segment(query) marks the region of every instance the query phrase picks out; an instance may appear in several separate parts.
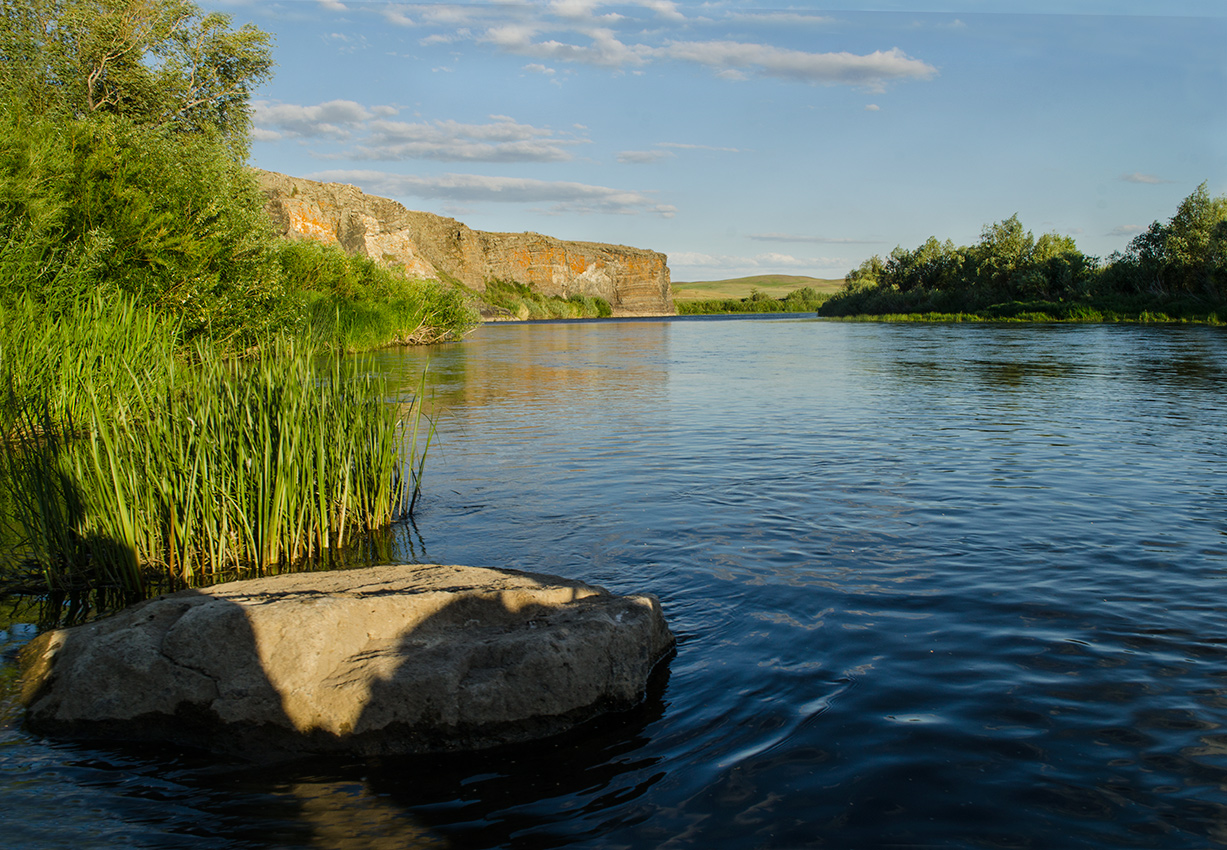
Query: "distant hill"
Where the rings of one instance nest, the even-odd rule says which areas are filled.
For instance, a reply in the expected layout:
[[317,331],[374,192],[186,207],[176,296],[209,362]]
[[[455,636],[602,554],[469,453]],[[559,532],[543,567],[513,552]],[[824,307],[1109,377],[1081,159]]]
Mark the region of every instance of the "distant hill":
[[755,288],[773,298],[783,298],[793,291],[809,286],[819,292],[833,293],[843,286],[843,279],[826,279],[795,275],[769,274],[713,281],[672,282],[672,297],[676,301],[692,301],[748,297]]

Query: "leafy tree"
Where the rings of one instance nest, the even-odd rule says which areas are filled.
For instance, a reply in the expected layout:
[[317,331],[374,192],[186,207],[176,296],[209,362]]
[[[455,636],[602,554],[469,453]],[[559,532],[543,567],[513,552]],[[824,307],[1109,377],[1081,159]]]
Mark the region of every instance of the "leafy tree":
[[65,121],[17,115],[13,109],[0,109],[0,297],[10,303],[27,294],[41,300],[53,314],[94,293],[128,292],[137,302],[173,316],[188,337],[205,334],[240,345],[272,328],[294,321],[293,304],[286,298],[271,228],[263,210],[263,197],[254,180],[220,140],[205,134],[184,135],[161,127],[141,127],[117,116]]
[[912,252],[897,246],[890,254],[885,265],[885,280],[887,284],[903,292],[919,289],[933,290],[960,286],[962,282],[961,273],[966,257],[964,249],[956,248],[950,239],[943,243],[931,236],[926,242]]
[[9,101],[27,104],[36,114],[59,114],[78,118],[106,114],[124,116],[138,124],[184,131],[218,133],[238,155],[245,149],[249,128],[248,98],[253,88],[271,76],[270,36],[250,24],[231,30],[229,16],[217,13],[204,14],[190,0],[0,0],[0,91]]
[[854,290],[877,286],[885,277],[885,263],[879,255],[875,254],[864,262],[856,269],[849,271],[845,277],[845,289]]
[[971,256],[975,271],[975,283],[992,288],[1007,293],[1016,277],[1028,271],[1036,242],[1031,232],[1024,230],[1016,213],[1009,219],[986,226],[983,230],[980,241],[971,250]]
[[1217,290],[1222,295],[1227,259],[1227,195],[1211,199],[1204,181],[1193,193],[1182,201],[1167,228],[1165,249],[1166,259],[1172,273],[1171,288],[1183,293],[1208,294]]
[[1021,289],[1020,294],[1026,297],[1053,298],[1068,298],[1087,294],[1094,285],[1099,269],[1099,258],[1083,254],[1078,248],[1073,238],[1051,232],[1039,236],[1031,256],[1032,270],[1031,280],[1039,285]]
[[1136,236],[1122,253],[1115,253],[1109,259],[1108,280],[1116,291],[1164,295],[1189,295],[1227,298],[1227,196],[1210,197],[1206,184],[1202,184],[1181,202],[1175,215],[1165,225],[1154,221],[1146,232]]

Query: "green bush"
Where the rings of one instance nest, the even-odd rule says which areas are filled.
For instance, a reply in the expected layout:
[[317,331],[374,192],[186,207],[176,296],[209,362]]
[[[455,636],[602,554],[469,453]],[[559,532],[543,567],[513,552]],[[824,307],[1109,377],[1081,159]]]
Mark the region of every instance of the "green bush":
[[186,341],[203,336],[240,348],[276,329],[294,326],[293,304],[287,298],[276,261],[273,234],[263,210],[263,197],[251,175],[233,159],[226,145],[204,134],[186,134],[136,125],[122,118],[106,117],[60,121],[25,115],[16,107],[0,108],[0,299],[10,302],[28,294],[57,312],[86,296],[123,294],[175,318]]
[[826,299],[826,295],[819,293],[810,286],[793,291],[783,298],[775,299],[757,289],[752,289],[751,295],[743,299],[715,299],[674,302],[675,311],[680,315],[705,315],[786,312],[815,312]]
[[286,287],[296,294],[305,314],[305,334],[318,345],[349,351],[367,350],[391,344],[438,342],[459,337],[478,322],[477,314],[459,288],[440,281],[410,278],[403,270],[390,267],[363,256],[348,254],[338,247],[309,240],[284,240],[276,249]]
[[517,282],[493,279],[487,282],[482,298],[487,304],[506,311],[516,318],[538,320],[580,318],[602,318],[612,316],[612,307],[606,299],[597,296],[573,294],[566,298],[543,295],[528,285]]

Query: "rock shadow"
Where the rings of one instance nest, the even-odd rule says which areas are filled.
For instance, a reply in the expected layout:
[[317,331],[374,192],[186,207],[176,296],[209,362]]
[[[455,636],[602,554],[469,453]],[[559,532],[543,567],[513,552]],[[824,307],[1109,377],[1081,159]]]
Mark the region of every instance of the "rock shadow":
[[91,624],[45,633],[23,650],[23,698],[29,729],[58,737],[130,741],[162,741],[251,758],[314,754],[379,755],[466,750],[552,736],[598,715],[639,705],[650,673],[674,646],[654,596],[618,597],[579,582],[512,571],[427,565],[277,576],[166,595]]
[[[280,694],[265,672],[255,634],[243,606],[195,588],[147,600],[99,621],[44,632],[20,650],[21,697],[27,728],[40,735],[97,742],[166,743],[249,757],[270,752],[264,740],[291,725]],[[234,710],[236,702],[262,722],[242,722]]]

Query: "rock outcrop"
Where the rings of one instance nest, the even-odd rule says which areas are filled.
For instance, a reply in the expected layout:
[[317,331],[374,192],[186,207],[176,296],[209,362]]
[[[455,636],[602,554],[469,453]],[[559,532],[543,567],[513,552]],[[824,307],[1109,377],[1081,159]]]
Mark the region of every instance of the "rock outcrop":
[[231,583],[159,597],[92,624],[44,633],[22,651],[22,699],[33,731],[65,737],[163,741],[246,755],[305,753],[384,754],[478,748],[554,734],[604,711],[633,706],[643,696],[649,674],[674,643],[654,596],[617,596],[587,584],[546,575],[458,566],[411,565],[289,575]]
[[565,241],[534,233],[498,233],[473,230],[453,219],[408,209],[393,200],[365,194],[353,185],[310,181],[273,172],[256,171],[257,177],[268,198],[267,211],[282,234],[292,238],[308,238],[341,245],[345,250],[406,268],[414,276],[433,278],[447,275],[480,292],[491,279],[528,284],[543,295],[566,297],[577,295],[600,296],[611,304],[615,316],[673,315],[666,255],[639,248],[598,243]]

